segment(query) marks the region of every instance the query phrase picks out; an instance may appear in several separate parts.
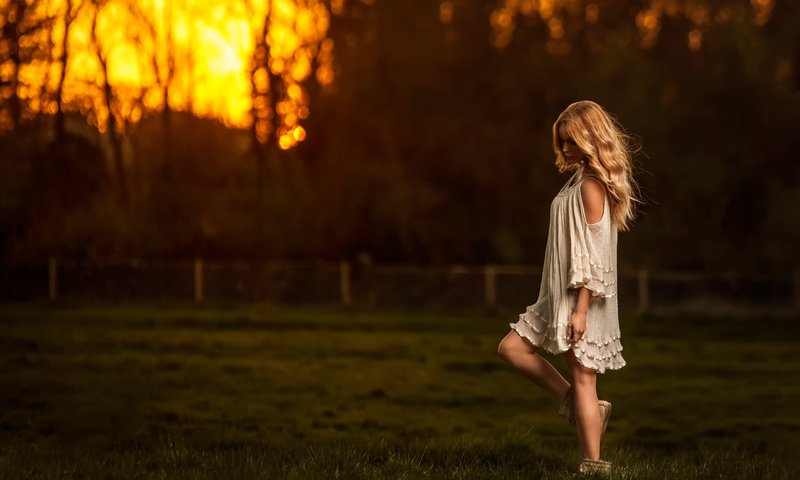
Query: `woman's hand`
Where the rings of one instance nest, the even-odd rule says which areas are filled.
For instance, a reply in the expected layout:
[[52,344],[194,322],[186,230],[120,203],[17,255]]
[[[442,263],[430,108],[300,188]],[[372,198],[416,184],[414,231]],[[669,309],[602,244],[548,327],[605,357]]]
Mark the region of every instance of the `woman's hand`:
[[580,312],[576,310],[573,310],[567,328],[567,338],[570,342],[574,343],[581,339],[586,329],[587,312]]

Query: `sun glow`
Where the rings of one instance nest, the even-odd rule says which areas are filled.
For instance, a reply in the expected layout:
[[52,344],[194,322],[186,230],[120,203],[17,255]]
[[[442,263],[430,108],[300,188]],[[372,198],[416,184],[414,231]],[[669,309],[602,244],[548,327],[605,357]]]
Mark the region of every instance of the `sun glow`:
[[[190,111],[199,116],[219,118],[228,126],[244,128],[271,116],[258,111],[273,108],[277,113],[277,122],[258,125],[259,140],[265,142],[274,137],[281,148],[290,148],[305,139],[305,129],[298,124],[311,112],[302,83],[313,77],[324,86],[334,81],[332,42],[327,36],[330,20],[330,9],[322,0],[109,0],[102,2],[56,0],[35,3],[36,12],[7,0],[0,0],[0,26],[25,20],[29,24],[52,18],[52,27],[19,39],[20,47],[28,41],[39,52],[17,67],[9,62],[0,63],[0,85],[15,77],[19,80],[15,90],[30,115],[39,112],[53,113],[57,107],[54,96],[61,78],[64,36],[67,31],[67,66],[62,95],[64,109],[82,112],[101,129],[109,114],[103,95],[106,82],[111,86],[114,97],[112,110],[122,124],[138,122],[145,111],[161,111],[166,97],[172,110]],[[0,99],[9,99],[10,89],[0,90]],[[335,12],[344,9],[341,1],[330,6]],[[266,62],[259,63],[256,57],[266,51]],[[8,46],[0,44],[0,52],[7,51]],[[268,72],[259,64],[268,65]]]

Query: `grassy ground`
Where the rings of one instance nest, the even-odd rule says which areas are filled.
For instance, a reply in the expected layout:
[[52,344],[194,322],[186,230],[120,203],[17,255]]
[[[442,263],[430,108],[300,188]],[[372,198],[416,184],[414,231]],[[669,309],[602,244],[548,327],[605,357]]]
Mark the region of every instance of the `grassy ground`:
[[[559,404],[496,357],[496,345],[518,312],[449,314],[410,312],[371,312],[320,307],[296,308],[261,305],[230,308],[1,306],[0,320],[0,478],[470,478],[569,478],[581,458],[574,429],[555,414]],[[797,320],[760,318],[634,317],[621,319],[626,367],[599,376],[598,394],[615,405],[601,456],[626,469],[615,473],[616,478],[797,478],[800,473],[800,416],[796,412],[800,391],[796,353]],[[546,355],[565,376],[563,358]]]

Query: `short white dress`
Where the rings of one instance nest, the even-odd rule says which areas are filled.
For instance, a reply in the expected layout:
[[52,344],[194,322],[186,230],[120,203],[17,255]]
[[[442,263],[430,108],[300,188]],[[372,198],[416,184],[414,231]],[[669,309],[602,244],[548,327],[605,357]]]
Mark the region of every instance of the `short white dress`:
[[[512,329],[535,345],[553,354],[563,353],[572,348],[579,363],[602,374],[607,370],[618,370],[627,364],[621,355],[622,348],[619,327],[617,293],[617,226],[611,221],[608,196],[606,191],[602,219],[593,225],[586,222],[580,186],[583,181],[591,175],[582,178],[584,166],[577,169],[551,203],[549,229],[538,300],[519,316],[519,322],[509,324]],[[572,343],[567,336],[567,326],[576,303],[581,286],[591,290],[585,333],[579,341]]]

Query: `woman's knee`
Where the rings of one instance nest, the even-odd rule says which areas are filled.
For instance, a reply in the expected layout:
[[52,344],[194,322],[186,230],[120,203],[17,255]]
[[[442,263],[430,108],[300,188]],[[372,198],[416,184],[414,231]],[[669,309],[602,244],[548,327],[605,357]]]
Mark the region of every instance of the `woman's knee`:
[[510,361],[515,355],[535,353],[536,347],[528,344],[516,331],[512,330],[502,339],[498,346],[498,355],[506,361]]
[[507,334],[500,342],[498,346],[497,352],[499,357],[507,361],[510,358],[512,350],[512,340],[509,340],[509,336]]

